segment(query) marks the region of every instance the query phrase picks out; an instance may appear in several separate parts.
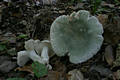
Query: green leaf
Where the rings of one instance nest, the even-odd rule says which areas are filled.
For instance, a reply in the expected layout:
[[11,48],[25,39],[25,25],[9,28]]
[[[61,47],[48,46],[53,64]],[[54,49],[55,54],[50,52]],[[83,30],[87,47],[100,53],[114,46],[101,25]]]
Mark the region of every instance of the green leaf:
[[33,62],[32,65],[33,71],[36,77],[39,78],[44,76],[47,75],[48,71],[46,66],[45,65],[38,62]]
[[21,78],[9,78],[6,80],[25,80],[27,79]]
[[0,44],[0,51],[2,51],[6,49],[6,45]]
[[20,38],[24,38],[29,37],[25,34],[21,34],[17,37]]

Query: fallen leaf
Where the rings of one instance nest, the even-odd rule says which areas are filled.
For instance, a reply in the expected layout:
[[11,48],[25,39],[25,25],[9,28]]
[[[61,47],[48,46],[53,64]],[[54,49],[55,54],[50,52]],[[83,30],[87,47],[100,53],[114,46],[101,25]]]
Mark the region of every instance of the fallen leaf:
[[48,71],[46,65],[44,64],[42,64],[38,62],[33,62],[32,64],[32,68],[34,73],[37,78],[43,77],[47,75]]
[[105,49],[105,54],[104,55],[105,59],[109,65],[112,65],[114,60],[113,51],[113,49],[111,45],[108,45]]
[[63,75],[66,71],[66,66],[62,63],[58,61],[56,61],[54,65],[54,70],[62,73]]
[[9,72],[17,66],[16,62],[8,61],[7,60],[3,61],[0,65],[0,72],[4,73],[8,73]]
[[8,32],[4,34],[1,36],[0,42],[1,41],[5,42],[6,41],[10,43],[16,43],[16,38],[15,34],[10,33],[12,32]]
[[10,56],[14,56],[17,55],[16,48],[12,48],[8,50],[7,49],[7,54],[12,55]]
[[21,18],[22,16],[23,15],[19,12],[20,13],[12,13],[11,16],[14,17]]
[[97,18],[98,18],[101,23],[102,23],[103,27],[104,28],[107,23],[108,19],[108,15],[104,14],[98,14]]
[[113,79],[116,80],[120,80],[120,70],[115,71],[117,72],[113,72]]
[[6,80],[25,80],[27,79],[21,78],[9,78]]
[[99,72],[101,76],[104,76],[109,77],[112,73],[112,71],[108,68],[105,67],[101,65],[93,65],[90,69],[90,71],[95,71]]
[[59,13],[61,14],[65,13],[65,10],[60,10]]
[[69,80],[84,80],[84,76],[83,75],[80,71],[81,70],[75,69],[70,71],[69,70],[68,74],[71,75],[68,79]]
[[17,71],[23,71],[28,72],[34,74],[33,69],[32,71],[32,66],[30,65],[26,65],[28,66],[19,67],[14,70]]
[[0,73],[7,73],[14,69],[17,65],[16,62],[11,61],[11,57],[7,56],[0,56]]
[[6,46],[7,45],[0,44],[0,52],[7,49]]
[[102,1],[101,6],[105,6],[103,7],[107,6],[106,7],[114,8],[115,5],[113,4],[109,4],[104,1]]
[[116,58],[114,62],[113,63],[113,67],[120,66],[120,43],[119,43],[116,49]]
[[49,71],[47,76],[39,79],[40,80],[67,80],[67,74],[63,74],[59,72],[55,71]]
[[118,44],[119,40],[120,40],[120,36],[115,34],[115,32],[113,32],[107,29],[104,29],[104,38],[105,42],[109,43],[113,45]]

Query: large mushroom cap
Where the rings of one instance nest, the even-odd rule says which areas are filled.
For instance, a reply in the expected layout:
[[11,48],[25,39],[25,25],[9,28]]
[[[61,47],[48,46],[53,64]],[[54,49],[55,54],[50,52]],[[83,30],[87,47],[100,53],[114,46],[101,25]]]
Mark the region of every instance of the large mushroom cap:
[[84,10],[81,10],[76,13],[75,12],[73,13],[69,16],[64,15],[57,18],[53,23],[51,27],[50,33],[51,43],[53,49],[58,56],[64,56],[67,52],[70,58],[70,61],[73,63],[80,63],[85,61],[89,59],[94,55],[95,55],[100,48],[102,44],[103,40],[102,33],[103,33],[103,29],[102,25],[101,25],[96,17],[92,16],[90,16],[89,12]]

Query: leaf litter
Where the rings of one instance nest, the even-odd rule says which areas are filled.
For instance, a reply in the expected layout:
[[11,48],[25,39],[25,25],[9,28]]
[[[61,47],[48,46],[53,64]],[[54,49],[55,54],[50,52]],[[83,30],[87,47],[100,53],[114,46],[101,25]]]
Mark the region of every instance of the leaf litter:
[[[57,57],[56,55],[51,58],[50,59],[50,63],[53,67],[53,71],[48,71],[48,73],[45,77],[37,78],[30,74],[34,72],[31,71],[31,66],[28,64],[33,64],[29,61],[25,66],[21,68],[16,65],[16,54],[13,53],[16,51],[24,50],[24,41],[28,40],[30,38],[43,40],[45,39],[49,39],[49,35],[51,23],[59,16],[61,15],[68,14],[72,13],[74,11],[78,11],[79,9],[83,9],[88,10],[92,13],[91,7],[92,7],[90,3],[86,1],[87,2],[76,2],[72,4],[68,4],[68,0],[63,1],[63,0],[57,4],[55,5],[35,5],[31,1],[31,5],[27,5],[23,2],[14,2],[6,3],[0,2],[0,43],[5,43],[1,46],[0,57],[1,61],[0,62],[0,67],[5,69],[1,69],[0,74],[0,79],[5,80],[8,78],[13,77],[9,75],[14,75],[14,77],[23,77],[29,80],[31,79],[42,80],[61,80],[65,79],[68,80],[68,78],[72,76],[67,74],[69,73],[68,72],[74,69],[78,69],[82,72],[81,73],[85,79],[99,80],[103,79],[110,80],[115,80],[120,79],[119,76],[120,72],[119,71],[120,69],[118,68],[114,71],[113,72],[112,68],[114,69],[114,67],[119,66],[120,63],[118,59],[119,55],[118,54],[119,50],[118,48],[118,44],[120,44],[120,21],[119,23],[120,17],[120,10],[118,2],[117,4],[110,0],[111,1],[106,1],[100,5],[102,10],[95,14],[103,25],[104,31],[104,42],[100,50],[97,55],[96,55],[92,58],[86,62],[81,64],[73,64],[69,62],[68,57]],[[108,77],[109,72],[113,73],[112,77]],[[98,64],[100,65],[90,66],[94,64]],[[10,58],[8,58],[4,57],[4,59],[3,56],[6,56]],[[21,36],[18,36],[22,34],[26,34]],[[105,60],[102,60],[104,56]],[[116,60],[118,64],[116,66]],[[5,71],[6,75],[3,74]],[[6,67],[9,65],[8,69]],[[91,69],[92,67],[92,70],[88,70]]]

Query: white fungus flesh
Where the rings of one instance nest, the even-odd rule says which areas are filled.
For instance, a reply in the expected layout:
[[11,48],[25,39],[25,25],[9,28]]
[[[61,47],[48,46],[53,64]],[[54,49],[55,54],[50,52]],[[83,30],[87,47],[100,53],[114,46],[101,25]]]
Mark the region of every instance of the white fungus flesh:
[[49,64],[49,55],[48,54],[50,51],[49,52],[50,48],[49,50],[50,45],[49,47],[50,42],[48,40],[44,40],[44,41],[29,39],[31,40],[25,41],[25,46],[24,46],[26,50],[24,51],[22,51],[18,52],[17,61],[18,65],[20,66],[24,66],[29,59],[32,59],[34,61],[38,61],[38,62],[43,64],[47,64],[48,67],[50,67],[49,70],[50,68],[51,70],[51,66]]

